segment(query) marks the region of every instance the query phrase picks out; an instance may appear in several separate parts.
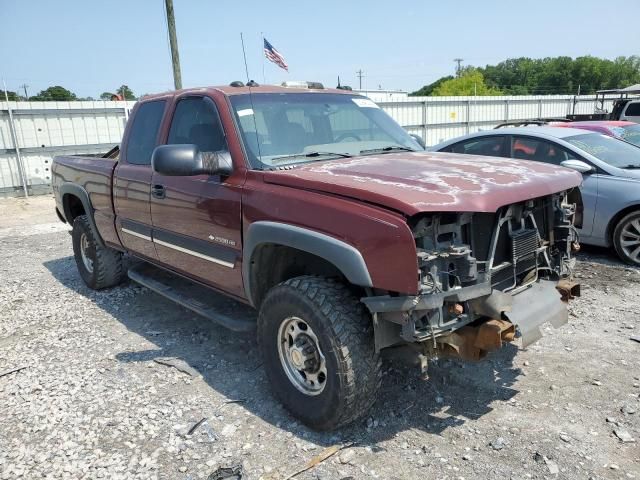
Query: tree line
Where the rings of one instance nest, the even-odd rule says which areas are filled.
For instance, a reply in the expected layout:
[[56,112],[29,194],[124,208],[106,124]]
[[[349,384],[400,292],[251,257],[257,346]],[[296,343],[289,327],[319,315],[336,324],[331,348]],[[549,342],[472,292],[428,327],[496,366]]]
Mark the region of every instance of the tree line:
[[[36,95],[26,97],[14,91],[7,90],[7,95],[10,101],[67,101],[86,100],[91,101],[96,99],[92,97],[79,97],[71,91],[61,86],[55,85],[41,91]],[[136,100],[137,98],[131,89],[126,85],[122,85],[113,92],[103,92],[99,97],[100,100]],[[4,96],[1,96],[0,101],[5,100]]]
[[573,58],[564,56],[535,59],[524,57],[508,59],[495,65],[480,67],[469,66],[459,70],[456,76],[446,76],[409,94],[423,96],[505,95],[588,94],[593,94],[598,90],[623,88],[640,82],[640,56],[620,57],[612,60],[588,56]]
[[[536,59],[525,57],[508,59],[495,65],[480,67],[469,66],[459,69],[455,76],[445,76],[411,93],[412,96],[529,95],[562,94],[594,94],[597,90],[621,88],[640,83],[640,56],[635,55],[628,57],[622,56],[612,60],[588,56],[573,58],[565,56]],[[91,97],[79,98],[76,94],[58,84],[41,91],[36,95],[27,98],[14,91],[7,91],[10,100],[51,101],[96,100]],[[99,100],[125,99],[134,101],[137,97],[127,85],[122,85],[113,92],[104,92],[99,96]]]

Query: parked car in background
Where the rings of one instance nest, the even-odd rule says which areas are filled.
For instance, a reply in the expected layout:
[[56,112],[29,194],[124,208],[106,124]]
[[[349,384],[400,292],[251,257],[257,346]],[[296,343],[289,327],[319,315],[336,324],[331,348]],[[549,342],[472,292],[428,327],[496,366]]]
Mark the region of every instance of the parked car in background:
[[626,141],[640,147],[640,124],[628,121],[604,121],[584,121],[574,122],[556,123],[552,125],[567,128],[575,128],[592,131],[620,139]]
[[613,246],[621,259],[630,264],[640,265],[640,148],[633,145],[602,134],[575,128],[563,128],[546,126],[516,127],[477,132],[466,136],[452,139],[430,148],[434,151],[516,158],[559,165],[576,170],[583,174],[582,194],[584,206],[581,224],[578,229],[581,243],[609,247]]

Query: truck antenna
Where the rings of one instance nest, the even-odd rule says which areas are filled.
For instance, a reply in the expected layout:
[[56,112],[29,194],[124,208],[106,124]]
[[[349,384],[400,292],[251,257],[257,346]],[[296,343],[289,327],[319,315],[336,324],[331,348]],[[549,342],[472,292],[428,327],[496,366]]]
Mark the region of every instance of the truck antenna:
[[240,32],[240,36],[241,40],[243,54],[244,60],[245,69],[247,80],[248,83],[250,80],[248,69],[248,65],[247,63],[245,47],[243,38],[243,34],[244,33]]

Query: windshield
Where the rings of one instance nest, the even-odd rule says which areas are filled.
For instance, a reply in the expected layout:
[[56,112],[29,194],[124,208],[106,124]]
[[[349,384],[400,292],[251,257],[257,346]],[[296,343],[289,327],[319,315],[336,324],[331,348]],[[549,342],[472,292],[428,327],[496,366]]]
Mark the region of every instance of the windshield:
[[411,136],[372,101],[364,97],[329,93],[299,93],[267,94],[260,93],[252,95],[234,95],[230,97],[252,167],[260,169],[358,155],[376,154],[402,150],[423,150]]
[[568,142],[612,166],[620,168],[628,168],[632,166],[640,166],[640,148],[630,144],[621,141],[615,138],[595,133],[580,135],[564,138]]
[[640,125],[630,125],[632,126],[616,127],[612,128],[616,136],[624,140],[637,146],[640,146]]

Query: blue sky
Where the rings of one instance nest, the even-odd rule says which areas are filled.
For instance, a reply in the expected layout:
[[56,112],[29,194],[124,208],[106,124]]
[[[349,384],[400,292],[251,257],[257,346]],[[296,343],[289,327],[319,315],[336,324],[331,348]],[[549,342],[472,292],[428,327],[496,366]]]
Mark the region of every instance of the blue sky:
[[[236,79],[245,80],[240,35],[243,31],[251,77],[263,83],[260,31],[284,55],[291,69],[288,74],[269,62],[264,63],[267,84],[286,80],[318,80],[333,87],[339,74],[343,84],[357,85],[356,70],[364,70],[363,87],[414,90],[454,71],[454,57],[464,58],[464,64],[483,66],[512,57],[579,56],[587,54],[607,58],[640,54],[640,30],[631,19],[640,19],[640,0],[620,0],[609,6],[600,0],[472,1],[465,0],[433,1],[351,1],[347,0],[285,1],[174,0],[184,87],[224,84]],[[173,86],[163,0],[47,0],[0,0],[0,77],[4,77],[11,91],[26,82],[30,95],[57,83],[82,96],[98,96],[125,83],[137,94],[167,90]]]

